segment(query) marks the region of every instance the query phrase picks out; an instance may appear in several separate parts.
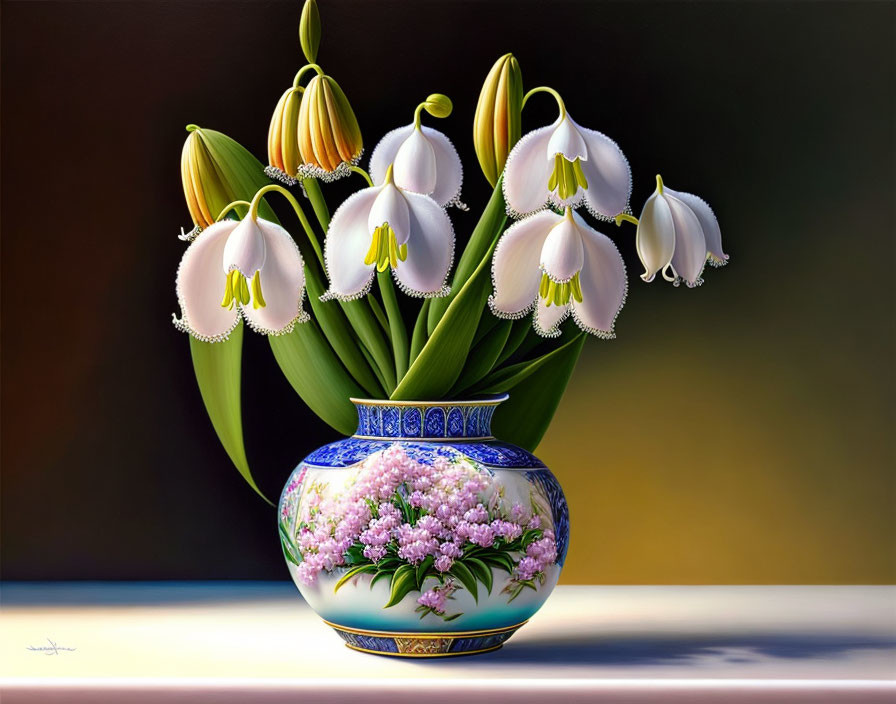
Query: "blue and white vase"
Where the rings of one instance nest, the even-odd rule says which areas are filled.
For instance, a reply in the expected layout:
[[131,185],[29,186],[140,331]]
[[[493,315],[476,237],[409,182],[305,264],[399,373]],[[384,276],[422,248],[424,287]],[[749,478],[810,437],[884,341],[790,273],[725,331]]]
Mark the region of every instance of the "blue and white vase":
[[357,434],[317,449],[298,465],[285,487],[279,505],[279,533],[290,573],[305,600],[352,648],[373,653],[415,657],[446,656],[490,651],[498,648],[540,608],[556,585],[566,554],[569,535],[568,507],[562,491],[552,472],[533,454],[492,437],[490,419],[506,395],[476,401],[406,402],[353,399],[360,419]]

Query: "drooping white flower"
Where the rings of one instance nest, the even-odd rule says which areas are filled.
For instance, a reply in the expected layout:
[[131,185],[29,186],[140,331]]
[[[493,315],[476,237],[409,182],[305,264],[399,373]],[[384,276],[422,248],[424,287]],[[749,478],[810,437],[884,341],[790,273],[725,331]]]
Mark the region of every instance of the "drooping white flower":
[[388,132],[376,146],[370,160],[370,175],[375,185],[384,183],[389,166],[393,167],[394,184],[403,190],[431,196],[440,206],[461,205],[459,200],[463,174],[460,157],[450,140],[440,131],[424,126],[416,126],[412,123]]
[[215,342],[225,340],[237,325],[241,317],[258,333],[273,335],[283,334],[292,330],[295,323],[310,319],[302,306],[305,289],[304,264],[297,245],[287,231],[274,223],[247,215],[242,221],[224,220],[205,228],[185,251],[177,273],[176,289],[182,317],[174,320],[175,326],[202,341]]
[[563,216],[550,211],[539,212],[514,224],[503,234],[496,247],[492,264],[494,292],[488,303],[497,317],[514,319],[522,317],[535,308],[533,320],[536,332],[549,338],[560,335],[559,326],[570,314],[582,330],[606,339],[614,338],[613,325],[627,294],[627,281],[624,263],[616,247],[609,238],[588,226],[582,218],[567,207]]
[[636,241],[637,252],[646,271],[640,277],[650,283],[658,272],[662,272],[663,278],[676,284],[683,281],[690,287],[702,284],[702,273],[707,261],[713,266],[724,266],[729,258],[722,250],[720,227],[712,210],[706,202],[694,195],[675,191],[665,186],[658,174],[656,192],[646,201],[638,222]]
[[599,132],[581,127],[563,109],[556,123],[527,133],[514,147],[506,161],[503,188],[509,214],[517,219],[546,208],[550,204],[560,209],[569,206],[575,208],[584,204],[590,213],[597,218],[610,220],[627,209],[631,190],[631,171],[627,160],[615,142]]
[[398,285],[406,294],[421,297],[445,296],[449,291],[446,281],[454,256],[454,234],[451,222],[442,207],[429,196],[403,190],[394,183],[393,169],[388,168],[382,185],[365,188],[349,197],[334,214],[328,230],[324,254],[330,285],[322,300],[337,299],[350,300],[366,295],[370,288],[375,272],[390,268]]

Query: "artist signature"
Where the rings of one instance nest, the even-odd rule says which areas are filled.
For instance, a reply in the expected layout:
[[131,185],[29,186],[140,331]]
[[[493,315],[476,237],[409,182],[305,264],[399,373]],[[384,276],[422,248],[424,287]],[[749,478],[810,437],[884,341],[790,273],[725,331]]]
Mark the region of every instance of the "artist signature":
[[57,655],[61,652],[72,652],[76,650],[76,648],[65,647],[59,645],[51,639],[47,637],[48,646],[28,646],[26,649],[30,651],[41,652],[46,655]]

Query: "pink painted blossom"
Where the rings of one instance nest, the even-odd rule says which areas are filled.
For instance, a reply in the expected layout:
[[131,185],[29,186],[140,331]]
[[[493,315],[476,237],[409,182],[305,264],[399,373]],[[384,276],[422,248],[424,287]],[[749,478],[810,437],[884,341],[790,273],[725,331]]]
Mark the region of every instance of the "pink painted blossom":
[[441,555],[435,560],[434,565],[435,569],[441,572],[447,572],[452,568],[454,561],[452,558],[446,555]]

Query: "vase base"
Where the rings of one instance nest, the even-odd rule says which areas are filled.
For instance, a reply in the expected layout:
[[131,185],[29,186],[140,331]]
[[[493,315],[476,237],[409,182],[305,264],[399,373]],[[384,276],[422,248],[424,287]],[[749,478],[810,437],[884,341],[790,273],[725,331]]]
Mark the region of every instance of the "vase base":
[[340,635],[348,647],[361,652],[398,657],[422,658],[431,657],[449,657],[489,652],[499,649],[525,622],[503,628],[466,631],[435,633],[431,632],[419,633],[379,631],[356,629],[325,621],[330,626]]

